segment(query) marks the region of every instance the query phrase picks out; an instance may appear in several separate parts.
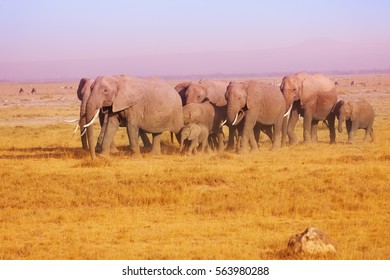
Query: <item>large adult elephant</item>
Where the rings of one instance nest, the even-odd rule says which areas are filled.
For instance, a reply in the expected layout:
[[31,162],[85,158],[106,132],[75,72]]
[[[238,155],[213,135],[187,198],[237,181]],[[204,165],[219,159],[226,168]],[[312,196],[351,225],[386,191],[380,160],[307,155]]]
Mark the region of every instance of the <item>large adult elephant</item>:
[[[86,130],[83,126],[87,124],[86,117],[86,105],[88,100],[91,93],[91,87],[95,79],[86,78],[82,78],[79,83],[77,90],[77,98],[81,101],[80,110],[80,117],[79,119],[80,133],[83,150],[89,150],[88,146]],[[96,144],[95,151],[100,152],[102,148],[102,144],[108,120],[108,108],[102,108],[99,113],[99,118],[101,129]],[[145,148],[149,149],[151,146],[150,140],[144,132],[140,132],[141,137]],[[116,147],[114,141],[113,141],[110,146],[111,151],[115,151]],[[120,119],[120,126],[123,127],[125,126],[124,120]]]
[[299,117],[299,114],[303,114],[303,129],[304,141],[308,143],[318,141],[317,136],[317,128],[319,120],[327,120],[328,122],[330,133],[330,142],[334,143],[336,138],[335,129],[335,116],[332,110],[337,102],[337,95],[335,85],[330,79],[321,74],[316,74],[298,73],[293,75],[284,77],[280,86],[280,88],[285,98],[287,105],[292,108],[289,119],[287,131],[291,144],[294,144],[298,142],[295,134],[294,129]]
[[142,79],[126,76],[101,76],[96,79],[91,88],[91,93],[86,106],[86,117],[89,122],[86,126],[90,153],[93,160],[95,157],[95,151],[92,147],[93,143],[93,128],[92,123],[97,118],[98,112],[102,107],[107,106],[111,107],[108,117],[108,123],[103,141],[101,156],[108,156],[110,151],[110,145],[119,126],[118,115],[126,120],[126,126],[132,153],[136,155],[140,155],[140,149],[138,143],[138,137],[140,129],[145,132],[152,133],[153,137],[152,149],[151,153],[157,154],[161,153],[160,141],[162,132],[166,131],[170,131],[177,134],[183,126],[183,118],[181,102],[180,98],[174,88],[164,81],[160,79]]
[[273,125],[273,142],[272,147],[277,148],[281,146],[282,140],[282,132],[284,120],[284,116],[286,109],[286,104],[283,96],[277,87],[254,80],[249,80],[244,82],[231,82],[228,87],[225,95],[227,102],[227,119],[230,124],[237,125],[242,121],[244,122],[240,146],[237,152],[242,153],[247,151],[248,145],[250,145],[251,151],[256,151],[258,148],[254,135],[254,129],[256,124],[269,125]]
[[[193,103],[201,103],[208,100],[227,114],[227,103],[225,98],[225,94],[227,87],[230,83],[222,81],[201,80],[199,81],[184,82],[177,85],[176,88],[182,100],[182,104],[185,105]],[[234,137],[236,129],[235,127],[229,125],[229,138],[227,148],[232,150],[234,147]],[[225,149],[223,141],[220,141],[217,149],[221,152]],[[221,133],[217,138],[223,138],[222,129]]]

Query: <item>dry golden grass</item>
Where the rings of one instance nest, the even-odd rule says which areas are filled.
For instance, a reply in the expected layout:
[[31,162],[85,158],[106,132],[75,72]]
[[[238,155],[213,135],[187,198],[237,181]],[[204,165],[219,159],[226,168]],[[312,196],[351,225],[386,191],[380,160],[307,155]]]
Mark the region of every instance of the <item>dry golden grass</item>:
[[[62,119],[77,117],[79,102],[74,92],[56,92],[60,85],[47,85],[47,93],[41,93],[37,84],[38,96],[14,96],[21,85],[0,85],[0,98],[11,104],[0,107],[0,234],[0,259],[286,259],[295,257],[286,254],[285,249],[290,235],[301,232],[311,225],[321,228],[338,244],[338,254],[324,258],[347,259],[388,259],[390,255],[390,194],[389,190],[390,180],[390,85],[390,76],[382,76],[382,89],[371,93],[369,86],[361,87],[365,97],[376,109],[377,117],[374,127],[377,138],[376,143],[362,143],[363,131],[359,131],[356,145],[345,145],[347,134],[337,135],[338,144],[329,146],[326,128],[319,130],[320,143],[308,146],[302,144],[283,148],[278,151],[269,151],[270,143],[265,141],[257,154],[239,155],[229,152],[221,154],[212,153],[190,157],[177,155],[178,143],[170,144],[168,135],[164,136],[163,156],[145,156],[133,160],[128,154],[126,134],[123,129],[119,131],[115,141],[123,150],[108,161],[100,160],[92,162],[88,154],[81,150],[78,136],[71,137],[73,126],[63,123]],[[354,98],[355,88],[349,89],[346,81],[343,91],[347,98]],[[367,84],[376,82],[376,76],[366,76]],[[48,102],[31,103],[49,95]],[[301,123],[296,132],[301,135]],[[50,122],[41,120],[51,117]]]

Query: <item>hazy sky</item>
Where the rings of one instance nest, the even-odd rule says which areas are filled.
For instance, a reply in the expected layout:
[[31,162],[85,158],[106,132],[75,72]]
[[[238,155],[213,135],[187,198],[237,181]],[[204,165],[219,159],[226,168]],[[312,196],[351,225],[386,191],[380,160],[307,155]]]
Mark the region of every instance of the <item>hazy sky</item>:
[[[253,72],[309,70],[349,70],[382,68],[390,68],[390,0],[355,1],[337,0],[312,1],[306,0],[239,0],[235,1],[223,0],[146,0],[132,1],[108,0],[104,1],[74,0],[0,0],[0,79],[11,79],[18,74],[21,78],[53,76],[62,77],[73,75],[95,75],[97,70],[112,74],[125,71],[135,75],[199,74]],[[251,62],[263,66],[254,67]]]

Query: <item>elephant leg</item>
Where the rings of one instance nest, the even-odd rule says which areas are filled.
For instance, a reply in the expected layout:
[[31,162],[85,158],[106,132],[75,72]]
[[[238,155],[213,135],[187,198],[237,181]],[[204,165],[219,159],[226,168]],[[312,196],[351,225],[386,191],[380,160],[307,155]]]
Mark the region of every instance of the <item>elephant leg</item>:
[[374,132],[372,127],[369,128],[369,133],[371,138],[371,142],[374,142],[375,141],[375,137]]
[[318,125],[319,121],[317,120],[312,120],[311,131],[310,136],[311,134],[311,140],[313,143],[317,143],[318,141],[318,133],[317,135]]
[[[256,124],[253,130],[254,138],[254,140],[258,147],[260,144],[260,138],[261,140],[260,132],[262,131],[261,126],[260,124]],[[252,144],[251,145],[252,147]]]
[[280,148],[282,145],[282,130],[283,126],[284,118],[281,118],[274,124],[273,129],[274,133],[273,137],[272,146],[272,150]]
[[196,138],[192,140],[191,143],[189,150],[190,150],[189,153],[191,154],[195,154],[197,153],[197,149],[199,145],[199,143],[198,138]]
[[313,117],[312,119],[312,114],[310,111],[306,111],[304,115],[303,130],[303,134],[304,142],[307,143],[311,143],[311,132]]
[[257,141],[256,138],[254,131],[253,133],[250,133],[249,138],[249,140],[250,152],[254,152],[258,151],[259,147],[258,143],[258,139]]
[[218,152],[221,153],[223,152],[225,148],[224,143],[224,135],[222,131],[222,129],[219,129],[221,130],[217,132],[218,146]]
[[[251,136],[252,138],[253,135],[253,139],[254,141],[253,129],[255,125],[254,123],[248,123],[251,122],[247,119],[246,119],[244,124],[244,128],[243,128],[241,141],[240,146],[238,152],[240,154],[247,153],[248,151],[249,141]],[[252,133],[252,136],[251,135]]]
[[146,150],[150,150],[152,146],[152,145],[146,133],[142,131],[140,131],[139,134],[144,145],[144,147]]
[[351,130],[348,134],[348,139],[347,143],[351,144],[352,143],[354,142],[354,131]]
[[358,128],[358,124],[355,120],[355,122],[351,122],[351,128],[349,133],[348,134],[348,143],[353,143],[354,141],[355,134]]
[[242,136],[240,139],[239,147],[237,153],[239,154],[243,154],[248,152],[248,137],[246,137]]
[[227,150],[232,150],[234,149],[234,145],[235,135],[237,128],[234,126],[229,126],[229,132],[228,141]]
[[156,155],[161,155],[161,139],[162,133],[155,133],[151,134],[153,135],[152,149],[150,153]]
[[368,128],[365,129],[365,134],[363,140],[363,142],[367,142],[366,141],[368,134]]
[[108,113],[103,114],[100,110],[99,115],[99,120],[101,128],[99,135],[97,139],[97,143],[95,147],[95,151],[96,153],[100,153],[102,150],[102,145],[108,122]]
[[282,134],[281,145],[282,147],[286,145],[287,133],[288,118],[286,117],[283,118],[282,129]]
[[336,143],[336,137],[335,120],[335,116],[334,114],[330,114],[327,118],[328,124],[330,135],[330,143],[332,144]]
[[287,126],[287,133],[289,140],[290,144],[292,144],[293,145],[298,143],[298,139],[295,133],[295,127],[299,119],[299,115],[297,110],[296,109],[291,111]]
[[100,156],[105,157],[109,157],[111,150],[111,145],[114,139],[116,133],[119,127],[119,122],[118,117],[114,114],[108,113],[110,114],[106,114],[107,116],[108,121],[107,122],[106,127],[102,141],[102,149],[100,155]]
[[201,152],[204,153],[207,149],[208,151],[208,144],[207,137],[201,141]]
[[214,149],[213,136],[213,134],[210,134],[208,137],[207,142],[208,140],[209,146],[213,149]]
[[140,154],[140,148],[138,142],[139,133],[139,129],[138,126],[134,125],[131,125],[129,122],[126,127],[130,145],[130,149],[131,151],[133,156],[139,156]]

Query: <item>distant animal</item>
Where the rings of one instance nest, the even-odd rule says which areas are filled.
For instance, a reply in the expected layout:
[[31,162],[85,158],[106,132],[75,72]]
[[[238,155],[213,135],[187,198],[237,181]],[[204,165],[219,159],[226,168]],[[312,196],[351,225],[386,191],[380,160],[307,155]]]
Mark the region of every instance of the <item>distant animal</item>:
[[363,141],[365,141],[368,135],[370,135],[372,141],[374,141],[375,137],[373,129],[373,125],[375,117],[375,112],[373,108],[369,103],[364,100],[358,101],[349,101],[345,102],[341,99],[336,105],[335,110],[335,114],[339,121],[338,126],[338,130],[341,134],[343,131],[343,122],[345,121],[347,129],[348,135],[348,143],[353,143],[355,134],[358,129],[365,129],[366,131]]
[[290,143],[294,144],[298,142],[295,134],[294,129],[299,117],[299,112],[301,112],[303,116],[304,140],[306,143],[317,142],[317,128],[319,120],[327,120],[329,125],[330,137],[330,142],[334,144],[336,135],[335,132],[335,117],[332,113],[332,110],[337,102],[337,97],[336,88],[333,81],[321,74],[316,74],[298,73],[293,75],[284,77],[281,84],[280,88],[285,98],[287,104],[291,109],[287,131]]
[[351,81],[350,85],[353,86],[357,83],[355,81]]
[[37,92],[35,88],[32,88],[31,93],[32,94],[36,94]]
[[[186,154],[189,155],[196,153],[198,146],[201,145],[200,150],[203,153],[208,147],[208,137],[209,133],[208,129],[205,125],[192,123],[183,127],[180,133],[180,152],[187,149]],[[188,141],[191,143],[186,143]]]
[[20,88],[19,93],[19,94],[23,94],[24,92],[23,88]]

